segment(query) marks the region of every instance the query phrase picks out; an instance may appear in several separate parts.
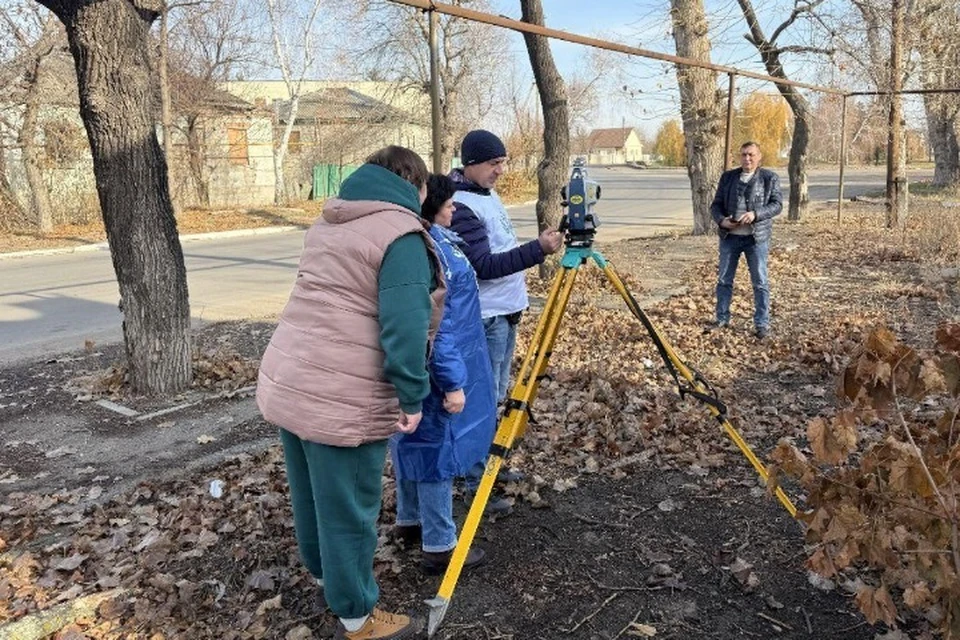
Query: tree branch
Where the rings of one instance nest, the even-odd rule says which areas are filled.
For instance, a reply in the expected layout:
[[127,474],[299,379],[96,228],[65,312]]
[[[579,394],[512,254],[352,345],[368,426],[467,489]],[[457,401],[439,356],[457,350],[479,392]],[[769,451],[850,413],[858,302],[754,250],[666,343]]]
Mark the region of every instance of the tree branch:
[[778,54],[787,53],[810,53],[831,56],[835,54],[837,50],[830,48],[829,49],[802,45],[789,45],[782,47],[778,47],[773,50]]
[[825,0],[815,0],[802,5],[799,0],[797,0],[795,7],[788,18],[782,24],[777,27],[769,40],[770,45],[776,42],[780,35],[790,26],[804,13],[813,13],[813,9],[819,5]]

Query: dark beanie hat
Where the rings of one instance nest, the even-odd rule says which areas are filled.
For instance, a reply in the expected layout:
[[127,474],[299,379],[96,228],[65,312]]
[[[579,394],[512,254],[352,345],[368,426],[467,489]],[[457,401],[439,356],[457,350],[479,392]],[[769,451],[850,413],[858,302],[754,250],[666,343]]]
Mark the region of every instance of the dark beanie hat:
[[461,162],[465,166],[481,163],[497,158],[506,157],[506,150],[504,144],[496,135],[486,130],[479,129],[469,132],[464,138],[461,145]]

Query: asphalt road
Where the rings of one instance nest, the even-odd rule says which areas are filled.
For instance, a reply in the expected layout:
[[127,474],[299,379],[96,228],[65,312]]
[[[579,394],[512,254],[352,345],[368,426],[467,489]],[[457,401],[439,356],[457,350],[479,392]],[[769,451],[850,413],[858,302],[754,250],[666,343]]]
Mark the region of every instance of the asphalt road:
[[[119,295],[108,251],[99,251],[0,259],[0,365],[82,348],[85,340],[104,343],[121,341],[121,315],[117,306]],[[281,310],[294,279],[304,232],[302,231],[212,240],[197,240],[184,242],[193,323],[236,319],[273,317]],[[648,170],[591,168],[590,175],[602,184],[602,198],[596,209],[602,222],[596,241],[601,250],[604,242],[689,229],[692,213],[687,175],[683,170]],[[883,177],[880,171],[848,171],[845,196],[882,188]],[[836,198],[837,172],[812,172],[810,192],[812,199]],[[533,205],[524,205],[510,209],[520,238],[529,239],[537,235]]]

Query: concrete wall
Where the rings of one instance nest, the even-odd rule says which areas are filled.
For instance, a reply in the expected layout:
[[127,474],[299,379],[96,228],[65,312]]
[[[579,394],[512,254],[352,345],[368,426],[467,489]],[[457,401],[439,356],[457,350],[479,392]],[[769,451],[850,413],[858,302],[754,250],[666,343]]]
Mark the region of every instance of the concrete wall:
[[[55,225],[71,223],[83,224],[99,219],[100,211],[92,160],[82,122],[76,108],[50,106],[42,109],[38,117],[38,133],[37,144],[43,147],[47,142],[44,131],[44,122],[54,122],[61,125],[61,130],[71,133],[71,139],[64,143],[74,150],[59,162],[46,156],[43,173],[53,211],[53,221]],[[22,159],[22,154],[13,131],[7,131],[2,142],[7,177],[15,200],[25,210],[29,210],[30,192]],[[19,127],[19,120],[14,116],[10,125]],[[17,114],[17,108],[9,108],[7,114]]]

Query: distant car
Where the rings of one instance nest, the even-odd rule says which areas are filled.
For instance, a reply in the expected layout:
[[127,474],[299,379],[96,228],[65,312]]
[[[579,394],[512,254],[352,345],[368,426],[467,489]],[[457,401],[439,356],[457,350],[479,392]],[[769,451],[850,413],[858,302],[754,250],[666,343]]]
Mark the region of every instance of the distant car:
[[634,168],[641,169],[647,169],[648,165],[643,161],[631,161],[626,164]]

